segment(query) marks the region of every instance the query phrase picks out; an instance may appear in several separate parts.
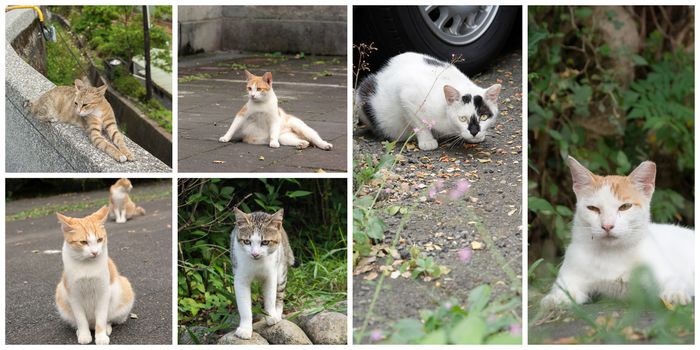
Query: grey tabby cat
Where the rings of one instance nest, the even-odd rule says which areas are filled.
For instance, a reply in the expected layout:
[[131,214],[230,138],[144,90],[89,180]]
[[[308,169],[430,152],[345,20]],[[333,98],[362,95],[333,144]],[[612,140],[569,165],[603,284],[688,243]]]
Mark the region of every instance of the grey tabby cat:
[[287,273],[288,267],[294,264],[294,258],[287,235],[283,227],[283,209],[273,214],[258,212],[247,214],[236,208],[235,211],[236,223],[231,235],[231,257],[234,275],[234,285],[237,306],[240,316],[240,323],[234,335],[244,339],[250,339],[252,335],[252,320],[251,283],[256,280],[261,281],[263,286],[264,311],[267,315],[265,319],[268,325],[274,325],[282,319],[284,294],[287,280]]

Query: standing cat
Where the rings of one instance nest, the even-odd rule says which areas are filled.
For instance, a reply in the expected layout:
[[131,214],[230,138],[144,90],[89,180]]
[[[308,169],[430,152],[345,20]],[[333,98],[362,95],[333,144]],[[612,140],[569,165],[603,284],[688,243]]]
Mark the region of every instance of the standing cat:
[[264,311],[268,314],[265,318],[268,325],[273,325],[281,320],[283,312],[283,301],[287,278],[288,267],[294,264],[294,257],[285,231],[282,224],[283,216],[283,209],[273,214],[269,214],[262,212],[245,213],[235,208],[236,225],[231,234],[231,256],[234,275],[234,286],[237,305],[240,316],[240,323],[234,335],[244,339],[250,339],[252,335],[252,318],[251,285],[254,280],[261,280],[264,303]]
[[[134,157],[131,151],[127,148],[122,135],[117,126],[115,117],[111,106],[104,96],[107,87],[106,85],[96,88],[88,85],[79,80],[75,80],[74,87],[66,86],[56,87],[46,92],[36,101],[31,104],[31,112],[43,121],[70,123],[82,127],[87,131],[91,142],[99,149],[105,152],[118,162],[133,161]],[[113,144],[103,136],[103,129],[105,130]]]
[[488,130],[495,122],[498,112],[498,99],[502,85],[496,84],[484,90],[473,83],[456,66],[422,54],[409,52],[395,56],[381,69],[377,73],[367,76],[358,87],[355,102],[355,112],[364,123],[373,127],[374,131],[392,140],[405,140],[415,131],[420,150],[434,150],[439,146],[436,138],[449,137],[460,137],[470,143],[479,143],[484,141]]
[[117,223],[125,223],[126,221],[134,216],[145,215],[145,210],[141,207],[136,206],[134,202],[130,200],[129,193],[133,187],[129,179],[122,178],[110,187],[109,208],[110,218],[114,218]]
[[576,303],[586,303],[594,293],[616,297],[625,297],[630,274],[635,267],[645,265],[650,268],[661,291],[660,297],[670,303],[686,304],[691,302],[694,292],[694,231],[674,225],[652,224],[650,218],[650,203],[655,186],[656,165],[649,161],[642,162],[629,176],[599,176],[592,173],[570,156],[568,161],[573,179],[573,187],[577,200],[572,233],[572,242],[567,248],[563,264],[552,290],[542,301],[543,306],[550,307],[571,302],[565,290]]
[[112,330],[112,324],[119,324],[126,321],[134,302],[134,293],[127,278],[120,275],[113,261],[108,257],[107,234],[104,226],[109,210],[106,206],[84,218],[72,218],[56,213],[61,224],[64,237],[62,256],[64,271],[61,279],[56,288],[55,302],[61,318],[77,328],[78,344],[89,344],[92,340],[90,329],[95,329],[95,343],[99,345],[109,344],[109,336]]
[[272,74],[268,71],[261,77],[255,76],[246,70],[247,81],[248,101],[236,115],[227,133],[218,140],[222,142],[228,142],[232,139],[251,144],[268,144],[273,148],[277,148],[281,145],[293,146],[302,149],[308,147],[310,143],[324,150],[332,150],[332,145],[321,138],[317,132],[306,124],[300,119],[287,113],[278,107],[278,101],[272,86]]

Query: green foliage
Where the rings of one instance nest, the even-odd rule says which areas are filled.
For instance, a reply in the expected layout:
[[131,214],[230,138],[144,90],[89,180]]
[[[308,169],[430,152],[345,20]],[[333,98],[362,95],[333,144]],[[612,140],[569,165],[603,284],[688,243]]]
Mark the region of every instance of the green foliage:
[[[528,186],[530,259],[542,257],[551,261],[562,254],[564,244],[568,241],[575,200],[566,159],[570,154],[596,174],[625,175],[645,159],[657,162],[657,187],[652,203],[652,217],[655,222],[675,222],[694,226],[694,169],[693,116],[694,80],[693,53],[683,50],[670,50],[677,44],[660,34],[653,23],[646,23],[650,30],[643,39],[644,52],[634,53],[623,45],[612,45],[592,25],[593,9],[588,7],[550,6],[545,7],[531,6],[528,11],[528,73],[528,123],[529,179]],[[688,11],[675,9],[668,13],[672,20],[668,25],[676,25]],[[612,25],[619,27],[624,25],[613,10],[606,13]],[[620,62],[627,62],[628,72],[619,67]],[[652,16],[632,16],[637,21]]]
[[81,79],[85,74],[82,69],[86,66],[85,60],[82,56],[79,49],[73,42],[69,34],[58,23],[50,22],[48,26],[54,26],[57,32],[57,42],[47,41],[47,77],[50,81],[59,86],[68,86],[73,85],[75,79]]
[[152,98],[144,105],[144,109],[147,116],[159,124],[162,127],[168,131],[172,133],[172,111],[166,108],[156,99]]
[[[287,233],[299,267],[290,268],[286,294],[285,312],[315,312],[327,309],[338,309],[346,297],[347,284],[346,199],[346,186],[343,179],[228,179],[183,179],[179,181],[178,228],[178,319],[180,324],[188,326],[195,325],[209,327],[210,331],[232,328],[238,323],[230,260],[230,236],[234,222],[233,206],[248,212],[260,210],[270,212],[284,208],[284,227]],[[262,297],[256,284],[253,294],[254,312],[261,313]]]
[[423,276],[431,278],[438,278],[450,272],[450,269],[446,266],[437,264],[432,257],[427,257],[421,253],[419,247],[413,245],[409,250],[410,258],[403,262],[399,269],[401,273],[409,271],[411,272],[411,277],[415,279],[420,276]]
[[142,83],[136,78],[130,74],[123,74],[113,80],[113,85],[117,91],[124,95],[133,97],[138,100],[143,101],[146,96],[146,90]]
[[520,331],[521,323],[514,315],[520,304],[517,298],[509,298],[502,296],[491,300],[491,287],[487,285],[481,285],[471,290],[467,302],[467,306],[461,306],[453,299],[444,303],[434,310],[421,310],[421,320],[409,319],[403,319],[395,324],[390,337],[386,341],[387,343],[400,344],[522,344]]

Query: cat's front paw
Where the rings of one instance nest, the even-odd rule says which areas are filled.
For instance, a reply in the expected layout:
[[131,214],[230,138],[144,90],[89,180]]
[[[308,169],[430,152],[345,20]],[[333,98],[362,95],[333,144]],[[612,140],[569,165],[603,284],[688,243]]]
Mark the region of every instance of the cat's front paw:
[[310,144],[308,141],[304,140],[300,140],[297,145],[297,149],[303,149],[307,148]]
[[121,152],[126,156],[127,161],[134,161],[134,156],[132,152],[128,150],[124,151]]
[[281,320],[281,318],[280,317],[275,315],[276,316],[266,316],[265,319],[267,325],[270,326],[274,325],[280,322]]
[[677,304],[682,305],[686,305],[692,302],[692,296],[687,293],[683,291],[673,290],[668,290],[663,292],[662,292],[660,296],[665,302],[676,305]]
[[223,136],[219,138],[219,142],[226,143],[230,141],[230,138],[228,138],[224,136]]
[[248,328],[240,327],[238,327],[235,332],[234,334],[239,338],[248,340],[249,339],[252,337],[252,327]]
[[127,156],[122,153],[120,153],[115,156],[115,160],[121,163],[123,163],[127,161]]
[[272,148],[279,148],[280,146],[279,141],[275,140],[271,140],[273,141],[270,141],[269,146]]
[[422,141],[419,140],[419,144],[418,145],[421,150],[428,151],[437,149],[438,145],[438,144],[437,140],[433,139],[432,140]]
[[117,218],[116,221],[116,223],[123,223],[127,222],[126,218]]
[[96,334],[95,339],[95,344],[98,345],[109,345],[109,337],[105,334]]
[[79,345],[80,344],[89,344],[92,342],[92,338],[90,330],[77,330],[77,336]]
[[565,293],[557,291],[559,292],[551,292],[542,299],[540,303],[541,307],[545,309],[551,309],[565,307],[571,305],[572,301]]

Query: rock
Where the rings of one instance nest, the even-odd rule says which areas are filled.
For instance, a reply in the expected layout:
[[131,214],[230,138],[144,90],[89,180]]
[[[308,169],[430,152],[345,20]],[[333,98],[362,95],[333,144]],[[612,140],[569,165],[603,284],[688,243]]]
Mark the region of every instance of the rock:
[[326,312],[324,311],[311,317],[300,320],[300,326],[313,343],[314,344],[343,345],[347,344],[347,316],[341,313],[335,312]]
[[254,325],[254,329],[271,344],[292,344],[311,345],[313,344],[309,338],[300,327],[290,321],[284,319],[272,326],[267,326],[263,324],[264,321],[258,323]]
[[270,343],[259,334],[255,332],[252,333],[251,339],[247,340],[242,339],[236,336],[234,331],[233,331],[226,334],[220,338],[217,342],[217,344],[222,345],[266,345]]

